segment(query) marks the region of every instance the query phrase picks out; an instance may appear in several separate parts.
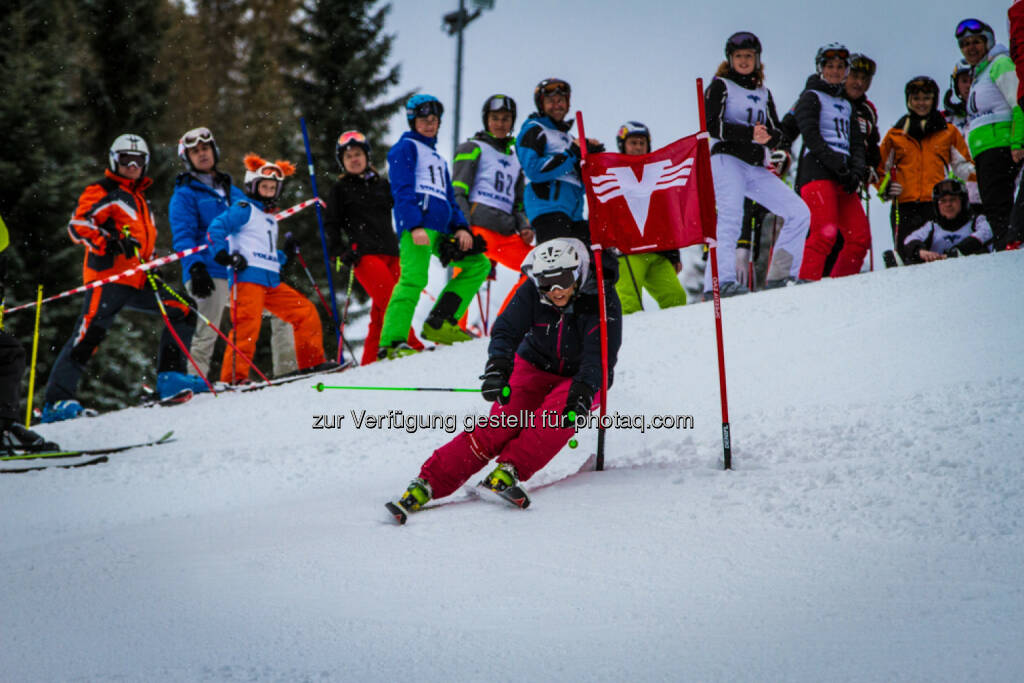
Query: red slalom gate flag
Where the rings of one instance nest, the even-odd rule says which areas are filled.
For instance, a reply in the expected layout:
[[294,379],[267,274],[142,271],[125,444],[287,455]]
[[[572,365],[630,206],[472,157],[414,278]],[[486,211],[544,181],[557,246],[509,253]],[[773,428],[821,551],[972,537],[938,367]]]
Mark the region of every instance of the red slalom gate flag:
[[588,199],[590,229],[593,243],[606,247],[615,247],[626,253],[638,253],[679,248],[704,242],[705,237],[715,238],[715,225],[702,224],[700,204],[701,181],[697,163],[699,133],[681,139],[649,154],[635,156],[611,153],[588,154],[583,169]]

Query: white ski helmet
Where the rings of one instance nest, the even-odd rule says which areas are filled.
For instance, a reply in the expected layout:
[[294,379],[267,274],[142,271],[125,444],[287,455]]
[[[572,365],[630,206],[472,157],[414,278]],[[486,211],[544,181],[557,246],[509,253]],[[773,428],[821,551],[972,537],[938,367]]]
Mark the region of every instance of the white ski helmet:
[[590,256],[586,246],[580,240],[573,238],[557,238],[545,242],[534,248],[524,261],[523,272],[529,276],[542,294],[553,289],[567,289],[575,284],[577,294],[586,279],[589,270]]
[[[119,136],[114,140],[109,149],[109,165],[111,172],[117,173],[119,160],[125,166],[133,163],[137,165],[141,164],[143,176],[148,166],[150,155],[147,144],[141,136],[127,133]],[[124,157],[119,159],[123,153]]]
[[817,73],[821,73],[825,64],[829,59],[838,58],[845,61],[847,68],[850,66],[850,54],[849,50],[844,44],[836,42],[832,42],[820,47],[817,51],[815,58],[815,62]]
[[178,142],[177,152],[178,156],[185,165],[187,170],[196,170],[188,156],[187,151],[201,143],[205,143],[211,145],[214,157],[214,164],[218,163],[220,159],[219,148],[211,131],[206,127],[199,127],[190,130],[181,136]]

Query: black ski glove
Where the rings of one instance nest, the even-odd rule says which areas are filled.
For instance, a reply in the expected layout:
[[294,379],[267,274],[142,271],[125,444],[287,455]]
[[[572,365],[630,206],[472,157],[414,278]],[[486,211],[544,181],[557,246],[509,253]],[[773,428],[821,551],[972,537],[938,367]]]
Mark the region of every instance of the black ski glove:
[[508,386],[508,380],[512,371],[513,361],[507,358],[491,357],[485,367],[485,373],[479,377],[483,380],[482,395],[485,400],[489,402],[497,401],[501,405],[507,405],[510,399],[511,392]]
[[980,240],[973,236],[969,236],[964,239],[952,247],[947,254],[950,257],[957,257],[961,255],[968,255],[982,252],[984,249]]
[[291,261],[293,257],[299,250],[299,244],[297,238],[295,238],[291,232],[287,232],[285,238],[285,240],[281,249],[285,256],[285,261],[281,266],[285,266]]
[[248,264],[244,256],[237,252],[230,254],[222,250],[215,255],[214,260],[219,264],[232,268],[236,274],[244,271]]
[[[575,379],[571,384],[567,398],[566,405],[563,411],[564,418],[563,423],[566,426],[573,426],[575,416],[585,415],[589,414],[595,391],[586,383]],[[576,414],[571,417],[570,413]]]
[[128,257],[135,257],[137,249],[141,247],[141,243],[129,234],[121,235],[114,234],[104,230],[103,233],[106,240],[107,250],[108,254],[122,254]]
[[203,262],[196,262],[189,268],[189,272],[191,281],[191,291],[194,296],[201,299],[209,297],[213,293],[215,288],[213,280]]
[[441,262],[442,266],[446,267],[453,261],[459,260],[462,253],[459,248],[457,239],[452,235],[446,235],[439,238],[437,244],[438,255]]
[[350,268],[356,267],[361,259],[361,255],[357,250],[356,245],[353,244],[343,252],[340,257],[341,262]]
[[855,173],[851,172],[849,169],[845,169],[840,173],[838,175],[838,181],[844,191],[850,194],[855,193],[858,191],[860,184],[860,180]]

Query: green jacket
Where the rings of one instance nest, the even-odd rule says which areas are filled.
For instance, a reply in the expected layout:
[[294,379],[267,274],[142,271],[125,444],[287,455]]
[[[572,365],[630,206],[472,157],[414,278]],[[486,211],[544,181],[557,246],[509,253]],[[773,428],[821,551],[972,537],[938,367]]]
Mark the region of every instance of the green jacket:
[[975,158],[982,152],[998,147],[1024,148],[1024,113],[1016,102],[1018,80],[1013,62],[1004,46],[996,45],[974,69],[974,76],[967,103],[967,109],[969,121],[968,142],[971,154]]

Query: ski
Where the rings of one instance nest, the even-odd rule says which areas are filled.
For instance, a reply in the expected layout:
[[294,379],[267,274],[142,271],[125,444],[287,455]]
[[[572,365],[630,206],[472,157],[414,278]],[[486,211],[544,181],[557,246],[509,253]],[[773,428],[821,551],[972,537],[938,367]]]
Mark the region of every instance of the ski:
[[91,449],[32,452],[26,452],[9,455],[0,456],[0,461],[18,461],[53,458],[54,459],[104,455],[126,451],[132,449],[161,445],[173,441],[174,432],[172,429],[157,439],[125,445],[112,447]]
[[530,503],[530,498],[526,491],[519,485],[513,485],[499,491],[489,487],[484,481],[480,481],[474,489],[474,493],[482,500],[510,505],[523,509],[529,508]]
[[107,462],[109,459],[107,455],[96,455],[94,456],[89,456],[80,461],[72,463],[49,462],[39,465],[33,463],[25,467],[18,467],[0,468],[0,473],[5,473],[12,474],[56,468],[67,469],[79,468]]
[[349,360],[337,367],[326,370],[314,371],[301,371],[295,374],[291,374],[276,378],[268,382],[257,382],[233,385],[227,385],[224,390],[241,393],[261,390],[269,387],[292,383],[323,374],[333,374],[345,371],[356,366],[353,361]]
[[143,407],[166,406],[177,405],[188,402],[194,397],[194,393],[191,389],[185,388],[173,395],[165,398],[160,398],[155,394],[144,396],[139,405]]
[[389,502],[384,505],[396,523],[400,525],[404,525],[408,518],[408,513],[398,502]]

